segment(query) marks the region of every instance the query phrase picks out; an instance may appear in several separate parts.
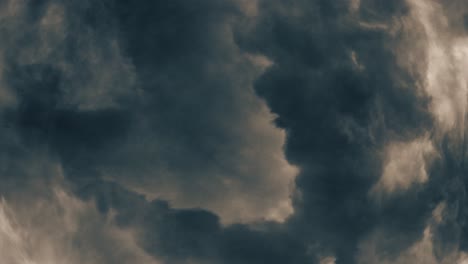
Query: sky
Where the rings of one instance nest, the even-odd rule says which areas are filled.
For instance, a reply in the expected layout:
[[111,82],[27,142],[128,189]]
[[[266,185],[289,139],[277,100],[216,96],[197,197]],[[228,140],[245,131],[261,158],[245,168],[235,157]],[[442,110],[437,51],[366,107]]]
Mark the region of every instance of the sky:
[[468,3],[464,0],[133,0],[0,0],[0,263],[5,264],[438,264],[468,264],[468,172],[467,164],[468,58]]

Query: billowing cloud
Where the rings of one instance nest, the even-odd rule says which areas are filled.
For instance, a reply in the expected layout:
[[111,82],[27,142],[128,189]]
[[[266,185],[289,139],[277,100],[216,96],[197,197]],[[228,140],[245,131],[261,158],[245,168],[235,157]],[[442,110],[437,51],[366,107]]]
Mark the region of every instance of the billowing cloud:
[[[9,1],[5,4],[5,37],[7,41],[3,44],[5,100],[12,102],[6,111],[10,125],[15,126],[24,139],[35,144],[47,144],[52,154],[59,157],[69,178],[101,178],[120,183],[153,199],[160,198],[169,200],[176,207],[202,207],[218,213],[226,223],[254,221],[264,219],[282,221],[292,213],[291,195],[294,190],[293,182],[298,169],[287,162],[282,151],[285,141],[285,132],[273,125],[273,116],[264,102],[255,95],[252,84],[254,79],[273,63],[265,56],[243,52],[237,48],[232,38],[232,20],[247,3],[235,2],[227,4],[206,3],[207,11],[201,6],[173,2],[173,8],[161,3],[148,4],[143,2],[128,6],[124,2],[115,2],[113,7],[85,2],[47,2]],[[143,24],[148,22],[137,19],[143,11],[160,13],[147,29]],[[181,35],[169,32],[168,23],[180,28]],[[156,38],[147,38],[148,34],[157,34]]]
[[391,143],[387,146],[386,155],[384,162],[383,171],[380,179],[371,191],[375,192],[383,192],[390,193],[397,190],[407,190],[411,185],[424,183],[428,181],[428,168],[437,154],[432,143],[427,137],[421,137],[410,142],[403,142]]
[[194,2],[181,0],[121,1],[6,0],[0,3],[0,182],[0,262],[9,264],[78,263],[196,263],[211,264],[279,263],[356,264],[379,263],[465,263],[467,258],[468,238],[466,198],[466,135],[468,43],[467,26],[468,6],[464,1],[406,0],[290,0],[207,0]]
[[27,208],[12,207],[3,199],[0,208],[0,253],[3,262],[13,264],[80,263],[110,263],[114,262],[125,263],[140,263],[157,264],[158,262],[136,245],[134,237],[130,230],[123,230],[114,225],[110,216],[106,217],[99,214],[92,204],[82,202],[70,196],[60,189],[56,189],[51,199],[39,199],[29,204]]

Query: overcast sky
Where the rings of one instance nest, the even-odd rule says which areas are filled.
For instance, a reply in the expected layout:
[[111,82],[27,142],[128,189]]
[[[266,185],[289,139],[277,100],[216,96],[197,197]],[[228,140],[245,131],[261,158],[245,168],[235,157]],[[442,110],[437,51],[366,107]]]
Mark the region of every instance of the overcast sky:
[[468,264],[467,128],[468,94],[468,2],[462,0],[104,0],[2,0],[0,9],[0,264],[418,264]]

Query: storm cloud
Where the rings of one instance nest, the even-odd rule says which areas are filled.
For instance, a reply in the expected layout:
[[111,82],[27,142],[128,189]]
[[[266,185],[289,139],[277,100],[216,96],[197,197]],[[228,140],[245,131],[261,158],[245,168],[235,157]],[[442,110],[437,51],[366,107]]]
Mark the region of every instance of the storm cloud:
[[83,263],[214,263],[220,264],[271,263],[363,264],[384,263],[464,263],[468,261],[468,217],[466,191],[466,120],[468,87],[468,42],[467,27],[468,5],[460,0],[445,2],[430,0],[221,0],[92,1],[28,0],[8,0],[0,2],[0,197],[0,262],[8,264]]

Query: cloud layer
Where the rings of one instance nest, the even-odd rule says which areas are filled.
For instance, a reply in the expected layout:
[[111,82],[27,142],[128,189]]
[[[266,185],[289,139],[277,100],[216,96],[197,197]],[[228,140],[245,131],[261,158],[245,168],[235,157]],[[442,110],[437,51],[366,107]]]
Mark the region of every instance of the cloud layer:
[[224,264],[267,263],[367,264],[374,263],[464,263],[468,261],[466,193],[466,135],[468,43],[468,5],[460,0],[445,2],[430,0],[289,0],[117,1],[6,0],[0,3],[0,149],[0,262],[10,264],[81,263],[220,263]]

